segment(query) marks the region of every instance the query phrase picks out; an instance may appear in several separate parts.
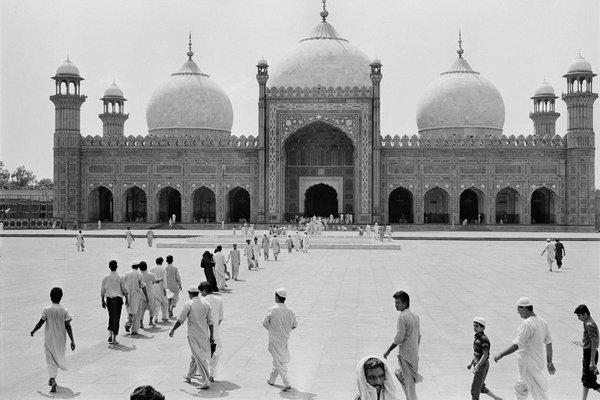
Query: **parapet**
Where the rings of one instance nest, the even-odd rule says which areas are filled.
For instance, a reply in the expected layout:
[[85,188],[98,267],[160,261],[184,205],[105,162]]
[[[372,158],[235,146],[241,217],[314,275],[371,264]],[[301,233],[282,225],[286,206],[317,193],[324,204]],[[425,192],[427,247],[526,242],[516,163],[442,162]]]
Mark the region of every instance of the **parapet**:
[[477,138],[445,138],[441,137],[424,139],[416,135],[410,137],[406,135],[402,136],[397,135],[393,136],[388,135],[384,136],[380,136],[382,148],[566,148],[566,139],[558,135],[535,136],[531,135],[527,136],[520,135],[516,138],[514,135],[508,136]]
[[258,148],[258,140],[253,136],[243,136],[237,137],[233,135],[223,139],[202,138],[191,136],[165,137],[163,136],[146,136],[106,137],[98,136],[88,136],[82,137],[81,143],[81,147],[86,148],[214,148],[245,149],[254,149]]

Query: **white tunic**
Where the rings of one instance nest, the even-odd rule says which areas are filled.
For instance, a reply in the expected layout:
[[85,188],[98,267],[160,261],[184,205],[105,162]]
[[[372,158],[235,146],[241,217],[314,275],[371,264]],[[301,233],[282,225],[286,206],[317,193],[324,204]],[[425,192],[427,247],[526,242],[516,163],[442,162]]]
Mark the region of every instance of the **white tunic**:
[[217,346],[215,351],[214,356],[219,356],[222,352],[222,342],[220,336],[220,327],[219,323],[224,319],[223,303],[221,299],[213,294],[210,294],[202,298],[210,305],[211,312],[211,316],[213,321],[213,335],[215,342]]
[[178,319],[182,324],[187,318],[188,326],[188,341],[192,352],[196,357],[204,359],[210,358],[210,336],[209,325],[213,325],[211,313],[210,305],[199,297],[195,297],[184,305]]
[[58,367],[59,369],[67,370],[65,358],[66,336],[65,321],[71,321],[71,317],[66,309],[59,304],[53,304],[47,307],[43,310],[41,318],[45,321],[44,342],[44,347],[48,369],[55,378]]
[[529,393],[535,399],[547,400],[548,383],[543,371],[546,364],[545,350],[546,344],[552,343],[552,341],[547,324],[543,319],[537,316],[532,316],[522,321],[518,329],[518,333],[513,343],[518,346],[517,357],[519,372],[519,381],[525,384]]
[[291,330],[297,327],[297,321],[294,312],[283,303],[278,303],[268,309],[267,313],[263,321],[263,325],[268,331],[268,340],[269,338],[268,348],[273,357],[284,363],[290,362],[290,354],[288,348],[288,341]]

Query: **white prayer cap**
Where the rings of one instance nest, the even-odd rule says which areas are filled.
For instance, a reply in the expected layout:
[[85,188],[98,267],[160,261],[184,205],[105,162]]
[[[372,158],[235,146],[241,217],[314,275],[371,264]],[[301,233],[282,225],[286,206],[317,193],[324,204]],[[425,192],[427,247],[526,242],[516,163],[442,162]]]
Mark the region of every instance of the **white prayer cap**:
[[285,288],[279,288],[275,291],[278,296],[283,298],[287,298],[287,292]]
[[140,264],[140,260],[139,259],[135,259],[131,261],[131,265],[138,265]]
[[548,238],[547,241],[548,242],[550,242],[552,240]]
[[486,325],[486,320],[484,318],[480,317],[474,317],[473,322],[475,322],[485,327]]
[[197,286],[192,285],[192,286],[189,287],[188,290],[189,293],[199,293],[199,290]]
[[530,299],[526,297],[522,297],[518,299],[516,304],[518,308],[519,307],[523,307],[532,306],[532,303]]

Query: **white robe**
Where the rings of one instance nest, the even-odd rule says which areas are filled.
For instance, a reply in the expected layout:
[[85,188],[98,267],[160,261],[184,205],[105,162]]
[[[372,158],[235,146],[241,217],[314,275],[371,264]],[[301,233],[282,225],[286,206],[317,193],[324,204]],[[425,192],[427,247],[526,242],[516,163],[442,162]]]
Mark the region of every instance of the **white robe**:
[[190,374],[194,374],[198,368],[200,371],[200,379],[202,384],[209,385],[208,378],[207,361],[210,357],[210,334],[209,325],[213,325],[210,305],[199,297],[195,297],[184,305],[178,319],[182,323],[187,320],[188,330],[188,341],[192,355],[192,359],[190,365]]
[[162,310],[162,315],[163,319],[168,318],[167,312],[167,308],[168,302],[166,294],[166,269],[162,266],[156,265],[148,271],[153,274],[157,280],[162,279],[162,281],[158,283],[153,285],[153,292],[156,303],[157,308],[156,313],[157,318],[159,309]]
[[[548,382],[543,373],[546,363],[545,349],[546,345],[552,343],[552,341],[547,324],[543,319],[537,316],[533,316],[523,320],[519,327],[517,336],[513,341],[519,348],[517,351],[517,360],[519,372],[519,378],[515,386],[516,398],[519,400],[524,400],[528,398],[528,393],[535,400],[548,400]],[[524,387],[528,388],[523,392]]]
[[291,358],[288,348],[288,341],[291,330],[297,327],[297,321],[294,312],[283,303],[278,303],[268,309],[267,313],[263,321],[263,325],[268,331],[268,350],[273,358],[273,372],[272,370],[270,381],[273,382],[277,375],[281,375],[283,382],[285,386],[289,385],[287,378],[287,368],[285,364],[289,363]]
[[225,288],[225,284],[227,277],[226,270],[225,258],[222,251],[214,253],[214,257],[215,267],[214,266],[215,277],[217,282],[217,286],[220,290]]
[[53,304],[47,307],[43,310],[41,318],[45,321],[44,340],[44,345],[47,367],[50,378],[56,378],[58,369],[67,370],[65,357],[66,339],[66,335],[65,322],[70,321],[72,319],[67,310],[59,304]]
[[213,322],[213,335],[216,345],[215,353],[210,357],[209,361],[210,375],[214,377],[216,376],[217,372],[219,356],[221,355],[223,350],[221,337],[220,334],[220,323],[224,317],[223,303],[221,299],[213,294],[211,294],[202,298],[210,305],[211,311],[211,315]]
[[[389,364],[383,357],[375,356],[367,356],[360,360],[356,368],[357,377],[358,395],[356,400],[397,400],[401,398],[402,389],[399,381],[393,372],[393,368]],[[378,397],[376,389],[367,382],[364,369],[364,364],[371,358],[375,358],[383,362],[385,371],[385,381],[379,397]]]

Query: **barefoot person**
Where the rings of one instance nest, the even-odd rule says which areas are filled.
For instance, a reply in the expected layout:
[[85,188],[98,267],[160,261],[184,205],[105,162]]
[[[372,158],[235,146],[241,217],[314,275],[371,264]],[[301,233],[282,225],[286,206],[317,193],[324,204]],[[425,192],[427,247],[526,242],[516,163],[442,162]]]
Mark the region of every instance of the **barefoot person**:
[[556,372],[552,360],[553,354],[552,341],[547,324],[543,319],[535,314],[533,310],[533,305],[530,299],[522,296],[517,302],[517,311],[523,320],[518,329],[518,334],[511,345],[493,358],[497,362],[507,355],[517,352],[517,360],[519,377],[515,387],[515,399],[524,400],[530,396],[535,400],[548,400],[548,382],[543,373],[545,365],[552,376]]
[[155,323],[158,324],[158,316],[160,310],[162,314],[162,322],[168,321],[168,302],[166,290],[167,289],[166,282],[166,271],[163,265],[164,260],[161,256],[155,259],[156,265],[149,270],[156,278],[161,280],[158,284],[154,284],[153,287],[155,303],[156,314],[155,315]]
[[68,334],[70,341],[71,350],[75,351],[75,344],[73,336],[72,328],[70,323],[72,319],[67,310],[60,304],[63,294],[62,289],[58,287],[51,288],[50,297],[52,305],[47,307],[43,310],[41,318],[30,333],[32,337],[39,328],[45,323],[44,338],[44,347],[45,351],[47,368],[49,375],[49,380],[48,384],[51,388],[50,392],[56,392],[57,383],[56,382],[58,368],[67,370],[65,358],[66,336]]
[[488,338],[484,332],[486,324],[486,320],[480,317],[475,317],[473,321],[473,329],[475,332],[475,336],[473,344],[473,358],[467,369],[473,368],[473,372],[474,376],[471,388],[471,392],[472,400],[479,400],[481,393],[486,394],[496,400],[502,400],[502,399],[489,390],[485,385],[485,381],[489,368],[489,359],[490,343]]
[[591,317],[589,309],[585,304],[581,304],[576,308],[574,312],[579,320],[583,323],[583,334],[582,345],[583,349],[582,376],[581,381],[583,385],[583,389],[582,400],[586,400],[590,389],[600,392],[600,385],[597,381],[598,370],[597,366],[598,358],[599,333],[598,328],[595,322]]
[[358,389],[359,394],[354,400],[391,400],[400,399],[402,388],[396,376],[394,375],[392,367],[388,365],[386,360],[375,356],[369,356],[360,360],[356,369]]
[[400,313],[398,317],[397,328],[397,332],[393,342],[383,356],[386,360],[391,351],[397,346],[399,350],[398,355],[398,361],[400,369],[398,376],[406,395],[406,400],[417,400],[415,384],[422,381],[422,376],[418,373],[419,347],[421,338],[419,317],[410,310],[410,297],[405,291],[398,291],[392,296],[395,300],[395,307]]
[[226,263],[230,261],[231,261],[232,274],[231,275],[232,279],[236,281],[238,280],[240,263],[240,252],[237,248],[237,244],[233,244],[233,248],[229,253]]
[[275,260],[276,262],[281,251],[281,247],[276,234],[275,236],[274,234],[272,241],[273,254]]
[[547,242],[541,254],[542,255],[546,254],[546,260],[549,268],[549,272],[552,272],[552,269],[553,263],[555,259],[555,244],[549,239],[547,239]]
[[116,338],[119,331],[121,311],[124,297],[127,306],[127,290],[124,279],[116,272],[118,265],[116,260],[111,260],[108,265],[111,272],[103,278],[101,289],[101,294],[102,308],[107,309],[109,316],[108,327],[109,335],[108,342],[114,344],[118,344]]
[[211,346],[214,342],[213,329],[213,323],[210,306],[209,304],[198,297],[199,291],[196,286],[191,286],[188,291],[190,301],[185,304],[175,324],[169,333],[169,337],[173,337],[175,331],[187,320],[188,324],[188,341],[191,352],[191,359],[188,374],[184,376],[184,381],[191,384],[191,380],[199,371],[200,389],[209,389],[210,387],[208,360],[211,355]]
[[130,227],[127,227],[125,235],[125,240],[127,243],[127,248],[131,248],[131,245],[134,240],[135,242],[135,239],[130,229]]
[[224,316],[223,301],[218,297],[213,294],[211,285],[207,282],[202,282],[198,287],[203,300],[209,304],[211,309],[211,315],[213,322],[213,336],[215,341],[216,347],[214,352],[211,351],[211,356],[208,361],[209,371],[209,379],[212,383],[217,375],[219,358],[222,353],[222,342],[220,336],[220,326],[223,320]]
[[124,278],[128,295],[128,304],[127,308],[128,316],[128,320],[125,326],[125,330],[134,334],[138,334],[141,321],[141,306],[142,300],[146,301],[147,299],[149,288],[146,288],[146,285],[139,270],[139,262],[136,261],[132,263],[132,269],[124,275]]
[[268,349],[273,359],[273,368],[269,378],[266,383],[273,386],[278,375],[282,378],[283,386],[282,391],[287,391],[291,389],[287,374],[287,365],[290,361],[290,354],[288,348],[288,340],[291,331],[297,327],[297,321],[294,312],[284,304],[287,297],[287,291],[283,288],[278,288],[275,293],[275,305],[269,308],[263,321],[263,325],[268,331]]
[[167,265],[165,268],[167,289],[172,293],[168,300],[169,318],[173,317],[173,311],[179,299],[179,294],[182,289],[182,285],[180,275],[177,267],[173,265],[173,260],[174,260],[172,255],[168,255],[166,258]]

